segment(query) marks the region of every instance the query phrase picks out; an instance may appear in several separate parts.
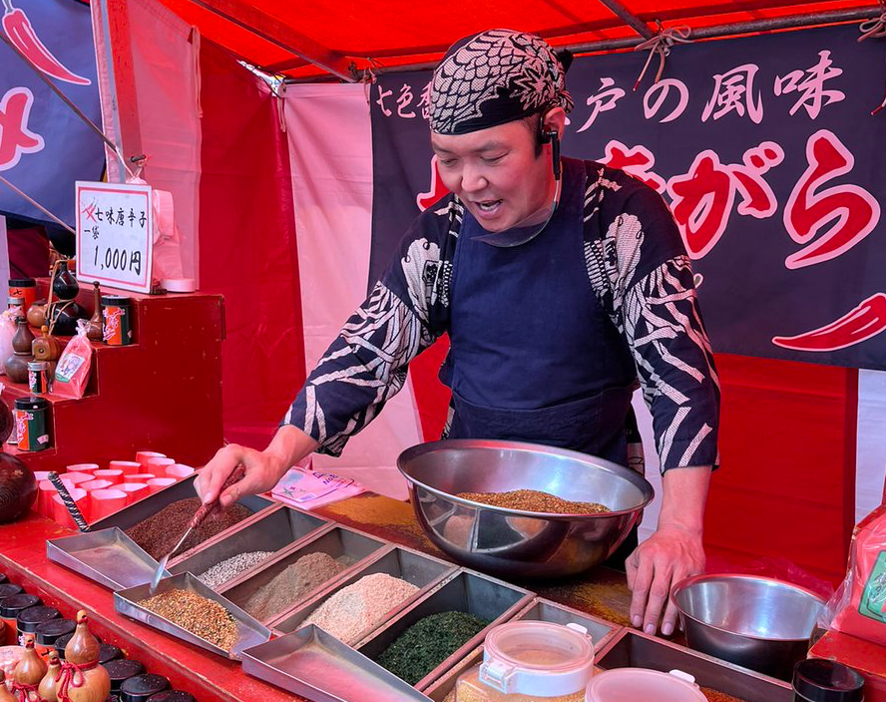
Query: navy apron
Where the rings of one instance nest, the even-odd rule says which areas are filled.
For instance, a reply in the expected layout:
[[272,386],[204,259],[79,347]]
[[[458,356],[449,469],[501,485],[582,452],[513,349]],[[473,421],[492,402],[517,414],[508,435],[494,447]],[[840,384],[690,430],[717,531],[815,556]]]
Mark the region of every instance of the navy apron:
[[585,168],[582,161],[564,159],[564,185],[560,205],[545,230],[529,242],[509,249],[474,240],[486,232],[466,210],[454,257],[450,327],[450,351],[439,377],[452,391],[453,415],[447,438],[476,438],[530,442],[584,452],[624,465],[629,465],[625,426],[630,414],[630,403],[636,371],[627,345],[599,303],[588,278],[583,251],[583,194],[585,190]]

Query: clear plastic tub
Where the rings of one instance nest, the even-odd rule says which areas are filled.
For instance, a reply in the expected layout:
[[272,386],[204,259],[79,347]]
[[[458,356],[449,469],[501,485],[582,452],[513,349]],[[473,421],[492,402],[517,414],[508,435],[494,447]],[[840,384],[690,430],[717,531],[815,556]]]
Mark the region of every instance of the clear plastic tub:
[[585,702],[636,702],[641,699],[658,702],[706,702],[706,698],[694,681],[692,675],[674,669],[668,673],[639,668],[620,668],[597,674],[588,686]]
[[501,625],[491,630],[485,639],[483,662],[461,675],[456,683],[455,702],[583,702],[586,687],[593,673],[594,648],[585,628],[577,624],[562,625],[537,621],[519,621]]

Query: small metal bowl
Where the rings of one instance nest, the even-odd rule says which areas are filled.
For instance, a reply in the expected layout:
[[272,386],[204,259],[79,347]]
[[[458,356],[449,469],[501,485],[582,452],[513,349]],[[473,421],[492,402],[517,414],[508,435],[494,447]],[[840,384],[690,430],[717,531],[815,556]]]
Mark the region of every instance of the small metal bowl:
[[818,616],[826,602],[814,592],[793,584],[766,577],[736,574],[707,574],[690,577],[676,584],[672,591],[672,598],[680,613],[689,647],[759,672],[783,679],[790,679],[796,662],[805,658]]
[[[653,487],[641,476],[628,468],[582,453],[526,443],[484,440],[452,440],[420,444],[401,453],[397,465],[408,482],[411,500],[419,523],[433,543],[461,564],[501,577],[551,578],[578,574],[609,558],[640,519],[643,508],[653,499]],[[457,497],[458,493],[499,493],[522,489],[543,491],[571,501],[598,502],[613,511],[595,515],[568,515],[525,511],[495,507]]]

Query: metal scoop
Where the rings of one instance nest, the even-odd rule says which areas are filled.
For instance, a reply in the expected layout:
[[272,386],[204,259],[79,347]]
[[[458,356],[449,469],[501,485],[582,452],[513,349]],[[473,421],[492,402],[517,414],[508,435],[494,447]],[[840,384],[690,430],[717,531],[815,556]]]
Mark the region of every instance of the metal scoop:
[[182,545],[193,530],[201,525],[219,506],[219,499],[222,493],[245,476],[245,467],[240,463],[227,478],[219,491],[218,496],[212,502],[201,505],[192,518],[180,539],[167,555],[162,558],[150,584],[150,594],[154,593],[161,579],[170,558]]

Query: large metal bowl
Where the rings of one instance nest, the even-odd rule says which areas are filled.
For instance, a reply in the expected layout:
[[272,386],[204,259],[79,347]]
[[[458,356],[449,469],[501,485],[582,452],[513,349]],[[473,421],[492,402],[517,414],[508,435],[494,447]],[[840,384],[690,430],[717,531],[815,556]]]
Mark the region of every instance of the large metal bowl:
[[[419,522],[432,542],[459,563],[497,576],[547,578],[577,574],[609,558],[639,520],[643,508],[653,499],[653,487],[641,476],[628,468],[582,453],[525,443],[484,440],[452,440],[420,444],[401,453],[397,465],[408,481],[411,499]],[[598,515],[568,515],[532,512],[495,507],[456,497],[461,493],[505,492],[519,489],[541,490],[568,500],[601,503],[613,511]]]
[[735,574],[709,574],[690,577],[676,584],[672,591],[672,598],[680,613],[689,647],[745,667],[782,679],[790,679],[795,663],[805,658],[819,612],[825,605],[825,601],[813,592],[793,584],[766,577]]

